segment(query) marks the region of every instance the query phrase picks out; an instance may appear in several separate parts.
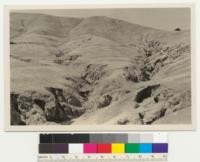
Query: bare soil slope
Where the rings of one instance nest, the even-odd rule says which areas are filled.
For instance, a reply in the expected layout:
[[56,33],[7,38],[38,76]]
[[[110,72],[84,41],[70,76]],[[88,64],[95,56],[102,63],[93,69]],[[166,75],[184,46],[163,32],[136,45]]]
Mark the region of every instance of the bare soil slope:
[[124,21],[99,16],[79,19],[73,18],[58,17],[39,14],[12,13],[10,23],[10,48],[11,70],[11,125],[68,124],[178,124],[191,123],[191,92],[190,31],[163,31],[129,23]]

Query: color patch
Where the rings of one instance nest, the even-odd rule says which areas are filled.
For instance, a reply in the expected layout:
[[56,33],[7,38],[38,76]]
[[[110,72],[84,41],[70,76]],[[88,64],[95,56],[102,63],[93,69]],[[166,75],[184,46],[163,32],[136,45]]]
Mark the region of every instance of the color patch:
[[97,147],[97,152],[100,153],[111,153],[111,144],[98,144]]
[[73,154],[74,153],[78,153],[82,154],[83,152],[83,144],[70,144],[68,145],[69,149],[69,151],[68,149],[69,153]]
[[64,154],[68,153],[68,144],[52,144],[53,149],[52,147],[52,153],[58,154],[62,154],[66,153]]
[[84,144],[84,153],[97,153],[97,144],[92,144],[86,143],[88,144]]
[[116,143],[112,144],[112,153],[124,153],[125,152],[125,148],[124,144],[120,143]]
[[140,141],[140,134],[129,134],[128,137],[128,143],[139,143]]
[[100,135],[102,136],[102,142],[100,143],[127,143],[128,141],[128,135],[126,134],[116,134],[112,133],[114,134],[104,134]]
[[154,139],[153,140],[153,135],[151,134],[141,134],[140,137],[140,143],[153,143]]
[[53,141],[53,136],[50,134],[40,134],[40,143],[52,143]]
[[161,132],[163,133],[156,132],[158,133],[154,133],[153,135],[153,139],[154,139],[152,143],[168,143],[168,138],[167,133]]
[[152,153],[152,144],[148,143],[142,143],[144,144],[140,144],[139,147],[139,152],[142,153]]
[[87,143],[104,143],[103,140],[104,142],[103,138],[103,134],[91,134],[89,138],[90,138],[90,141]]
[[153,144],[152,145],[152,149],[153,153],[168,153],[168,144],[166,143],[155,143]]
[[52,148],[52,144],[39,144],[39,153],[44,154],[49,154],[53,152]]
[[134,143],[136,144],[132,143],[127,143],[129,144],[125,144],[125,153],[139,153],[139,144]]
[[89,134],[53,134],[53,143],[90,143],[89,140]]

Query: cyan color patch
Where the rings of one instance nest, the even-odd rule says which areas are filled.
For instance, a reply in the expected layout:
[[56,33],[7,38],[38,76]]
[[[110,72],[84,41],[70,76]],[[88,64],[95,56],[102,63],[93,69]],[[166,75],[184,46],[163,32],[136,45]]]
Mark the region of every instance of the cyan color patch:
[[152,144],[148,143],[141,143],[139,146],[139,152],[142,153],[152,153]]

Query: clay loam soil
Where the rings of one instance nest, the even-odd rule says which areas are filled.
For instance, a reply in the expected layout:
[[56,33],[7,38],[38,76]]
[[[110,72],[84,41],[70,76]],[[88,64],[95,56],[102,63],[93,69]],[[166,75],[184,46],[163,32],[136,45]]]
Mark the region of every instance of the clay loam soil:
[[10,46],[11,86],[10,95],[11,125],[63,125],[76,124],[87,125],[96,124],[125,125],[164,124],[191,124],[191,55],[190,30],[170,31],[164,31],[126,22],[122,20],[113,19],[108,17],[98,16],[86,18],[72,18],[51,16],[42,14],[11,13],[10,18]]

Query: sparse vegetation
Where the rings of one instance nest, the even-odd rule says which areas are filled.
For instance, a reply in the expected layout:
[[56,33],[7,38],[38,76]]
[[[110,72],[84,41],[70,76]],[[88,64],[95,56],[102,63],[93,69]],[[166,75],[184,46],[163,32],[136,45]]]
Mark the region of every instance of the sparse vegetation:
[[[35,16],[35,14],[31,14],[25,19],[23,14],[18,13],[11,16],[11,25],[12,25],[10,46],[11,74],[11,124],[14,125],[71,124],[115,124],[124,125],[164,123],[168,125],[168,117],[172,124],[180,123],[177,118],[181,112],[190,114],[191,108],[191,70],[190,32],[176,28],[174,32],[163,31],[133,24],[120,20],[116,20],[106,17],[97,16],[83,19],[73,18],[62,18],[46,15]],[[190,122],[188,117],[186,123]]]

